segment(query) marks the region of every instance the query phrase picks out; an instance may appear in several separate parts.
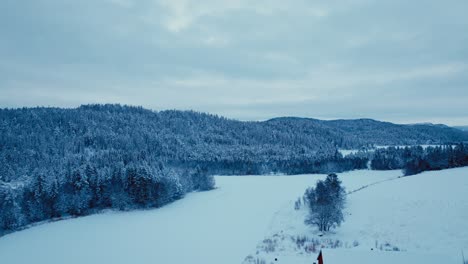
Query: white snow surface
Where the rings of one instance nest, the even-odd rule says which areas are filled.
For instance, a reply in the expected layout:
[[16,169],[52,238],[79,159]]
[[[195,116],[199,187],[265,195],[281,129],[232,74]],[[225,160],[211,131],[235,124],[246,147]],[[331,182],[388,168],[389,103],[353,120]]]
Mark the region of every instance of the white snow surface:
[[[217,176],[217,190],[190,194],[185,198],[159,209],[128,212],[110,212],[40,225],[26,230],[10,234],[0,238],[0,263],[17,264],[52,264],[59,263],[78,264],[111,263],[115,264],[140,263],[154,263],[181,264],[190,263],[219,264],[242,263],[247,255],[262,257],[269,263],[313,263],[316,254],[303,254],[283,241],[283,250],[269,253],[257,252],[257,247],[263,239],[279,233],[290,236],[300,235],[317,236],[315,228],[303,225],[306,209],[297,211],[293,209],[294,201],[303,194],[306,188],[315,185],[316,179],[323,179],[326,175],[300,175],[296,176]],[[446,259],[445,263],[459,263],[460,249],[468,250],[468,167],[437,172],[429,172],[410,177],[399,178],[401,171],[355,171],[339,174],[348,191],[358,190],[349,195],[346,222],[333,233],[325,234],[325,238],[341,240],[344,244],[359,241],[359,246],[351,249],[324,249],[325,261],[333,256],[341,264],[340,258],[347,259],[346,263],[375,263],[375,254],[389,262],[393,259],[414,259],[413,263],[435,263],[428,261]],[[376,240],[379,244],[388,243],[400,247],[403,252],[370,251]],[[357,261],[367,258],[367,262]]]
[[[430,264],[461,263],[461,258],[458,262],[449,257],[443,255],[431,253],[411,252],[374,251],[353,250],[343,249],[332,249],[334,250],[325,249],[322,251],[323,255],[323,261],[327,264],[345,264],[349,263],[356,264]],[[277,263],[312,264],[316,261],[316,253],[314,256],[303,258],[295,256],[291,257],[277,258],[278,259]]]
[[[328,264],[343,263],[462,263],[461,252],[468,252],[468,167],[439,171],[427,172],[417,175],[384,181],[367,186],[348,195],[346,221],[337,229],[320,238],[315,227],[306,226],[303,221],[307,214],[307,208],[296,211],[292,209],[292,205],[283,207],[275,215],[266,237],[274,241],[275,251],[267,253],[261,251],[265,243],[259,243],[256,250],[261,252],[251,251],[250,255],[270,262],[276,258],[288,263],[308,263],[316,257],[317,253],[306,253],[305,247],[299,248],[292,238],[305,235],[310,239],[318,240],[317,251],[323,246],[330,248],[335,241],[340,241],[339,249],[324,249],[324,262]],[[368,171],[379,174],[383,172]],[[353,245],[356,241],[358,245]]]

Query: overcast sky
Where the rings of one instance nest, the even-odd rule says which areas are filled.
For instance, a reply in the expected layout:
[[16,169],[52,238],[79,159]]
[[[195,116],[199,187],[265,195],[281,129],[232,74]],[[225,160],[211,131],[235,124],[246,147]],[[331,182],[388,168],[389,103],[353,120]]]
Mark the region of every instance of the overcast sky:
[[277,116],[297,116],[327,119],[365,117],[402,123],[429,122],[453,125],[468,125],[468,0],[428,0],[422,1],[394,0],[289,0],[72,0],[0,0],[0,107],[45,106],[75,107],[86,103],[117,103],[139,105],[156,110],[169,109],[190,109],[214,113],[242,120],[261,120]]

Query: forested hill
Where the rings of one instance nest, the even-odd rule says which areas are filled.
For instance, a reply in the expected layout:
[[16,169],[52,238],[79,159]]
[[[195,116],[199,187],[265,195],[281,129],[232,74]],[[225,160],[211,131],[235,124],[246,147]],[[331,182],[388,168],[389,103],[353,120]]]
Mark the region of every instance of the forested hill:
[[468,133],[468,126],[456,126],[455,128],[463,131],[467,131]]
[[399,125],[367,119],[325,121],[303,118],[277,118],[262,122],[244,122],[192,111],[177,111],[173,110],[156,112],[142,108],[117,105],[86,105],[75,109],[41,108],[0,109],[0,163],[4,165],[0,169],[0,180],[6,181],[29,175],[38,168],[46,166],[58,167],[61,163],[73,164],[86,160],[93,163],[102,162],[121,162],[125,165],[133,162],[162,163],[177,167],[201,165],[226,173],[261,173],[268,170],[279,171],[289,167],[310,164],[337,158],[336,148],[356,148],[368,145],[394,145],[450,143],[468,140],[468,133],[442,125]]
[[468,140],[468,133],[464,131],[443,125],[424,124],[402,125],[378,121],[371,119],[339,120],[334,120],[326,121],[314,119],[289,117],[272,119],[266,122],[289,124],[297,129],[301,129],[314,130],[317,126],[331,134],[337,147],[341,148],[356,149],[360,147],[371,145],[408,145],[437,144],[452,143]]

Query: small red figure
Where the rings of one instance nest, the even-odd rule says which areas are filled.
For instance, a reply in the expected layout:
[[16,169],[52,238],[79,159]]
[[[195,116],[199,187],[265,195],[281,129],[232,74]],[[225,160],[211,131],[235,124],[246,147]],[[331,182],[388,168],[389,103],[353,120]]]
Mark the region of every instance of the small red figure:
[[322,252],[320,249],[320,252],[317,258],[318,262],[318,264],[323,264],[323,261]]

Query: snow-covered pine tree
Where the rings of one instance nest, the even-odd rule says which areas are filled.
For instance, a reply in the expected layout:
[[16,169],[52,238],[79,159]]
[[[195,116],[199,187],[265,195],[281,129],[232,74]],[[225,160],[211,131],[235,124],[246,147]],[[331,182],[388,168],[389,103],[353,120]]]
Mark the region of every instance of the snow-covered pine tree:
[[0,234],[5,231],[13,230],[23,225],[25,220],[20,207],[17,201],[18,200],[10,186],[0,185]]

